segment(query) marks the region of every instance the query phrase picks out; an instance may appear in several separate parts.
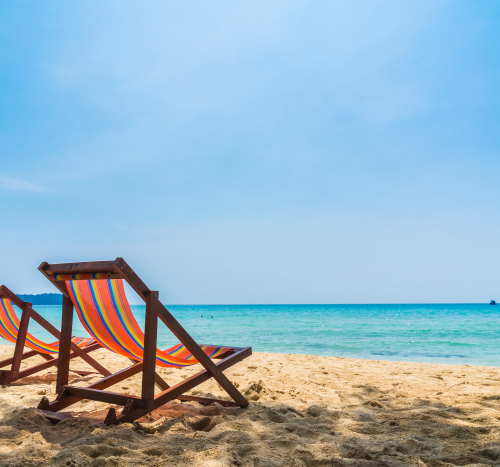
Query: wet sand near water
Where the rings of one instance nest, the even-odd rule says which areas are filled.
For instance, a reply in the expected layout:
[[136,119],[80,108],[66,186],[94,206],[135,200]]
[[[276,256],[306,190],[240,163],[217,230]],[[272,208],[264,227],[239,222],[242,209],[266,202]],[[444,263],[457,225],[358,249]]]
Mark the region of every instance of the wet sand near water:
[[[44,394],[52,401],[55,397],[55,368],[0,388],[0,466],[307,466],[500,466],[500,368],[459,365],[426,364],[280,354],[257,353],[224,372],[251,401],[248,409],[226,408],[219,405],[203,406],[197,403],[169,403],[137,423],[106,427],[102,422],[109,404],[85,400],[65,409],[77,417],[54,425],[35,408]],[[100,350],[90,354],[112,372],[128,367],[130,361],[105,350]],[[199,364],[187,369],[158,368],[159,373],[171,386],[201,370]],[[229,399],[215,381],[207,381],[189,394]],[[107,389],[111,391],[139,395],[141,381],[138,375]],[[72,385],[85,386],[99,379],[98,375],[80,376],[72,374]],[[11,357],[14,346],[0,345],[0,359]],[[72,369],[93,370],[79,358],[71,361]],[[32,357],[27,364],[42,363],[41,357]]]

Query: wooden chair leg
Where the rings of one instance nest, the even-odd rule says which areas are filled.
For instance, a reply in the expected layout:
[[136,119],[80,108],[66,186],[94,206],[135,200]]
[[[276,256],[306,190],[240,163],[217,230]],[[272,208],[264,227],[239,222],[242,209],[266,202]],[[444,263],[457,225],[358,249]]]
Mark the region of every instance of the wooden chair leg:
[[13,359],[12,368],[12,377],[16,378],[19,372],[23,354],[26,339],[30,316],[30,312],[31,308],[27,302],[23,309],[19,327],[18,334],[16,341],[14,354]]
[[146,401],[148,408],[152,409],[154,405],[154,392],[156,376],[156,353],[157,333],[159,294],[157,291],[151,291],[148,295],[146,301],[146,314],[145,319],[144,342],[142,388],[142,399]]
[[70,298],[63,295],[61,332],[60,337],[57,378],[56,389],[57,393],[61,392],[64,385],[67,385],[69,381],[70,355],[71,345],[72,324],[73,320],[73,304]]

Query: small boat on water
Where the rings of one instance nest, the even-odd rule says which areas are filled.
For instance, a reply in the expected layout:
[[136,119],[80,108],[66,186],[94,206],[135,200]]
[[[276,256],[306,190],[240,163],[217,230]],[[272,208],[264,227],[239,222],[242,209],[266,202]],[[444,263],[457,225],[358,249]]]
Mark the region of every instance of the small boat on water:
[[496,305],[496,301],[495,300],[491,300],[490,303],[490,305]]

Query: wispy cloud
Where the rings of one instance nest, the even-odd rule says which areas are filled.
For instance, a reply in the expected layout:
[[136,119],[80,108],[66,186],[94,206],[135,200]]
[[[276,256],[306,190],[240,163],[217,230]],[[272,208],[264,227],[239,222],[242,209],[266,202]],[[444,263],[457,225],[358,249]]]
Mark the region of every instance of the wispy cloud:
[[47,189],[39,185],[15,178],[7,176],[0,175],[0,189],[16,191],[35,192],[43,192],[47,191]]

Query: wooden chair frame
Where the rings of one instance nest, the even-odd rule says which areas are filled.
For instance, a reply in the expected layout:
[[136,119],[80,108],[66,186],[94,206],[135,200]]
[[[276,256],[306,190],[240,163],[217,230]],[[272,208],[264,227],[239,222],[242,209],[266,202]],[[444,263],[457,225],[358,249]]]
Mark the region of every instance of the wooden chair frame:
[[[106,425],[134,421],[172,400],[195,401],[205,404],[217,402],[224,406],[233,406],[246,407],[249,403],[222,372],[252,354],[251,347],[231,347],[231,350],[219,356],[220,362],[214,363],[159,300],[159,292],[151,291],[123,259],[119,257],[113,261],[88,262],[55,264],[42,263],[38,269],[48,278],[54,274],[109,273],[109,279],[124,279],[145,302],[146,306],[144,336],[144,353],[142,362],[133,361],[133,365],[123,370],[108,376],[84,388],[68,385],[71,335],[73,316],[73,304],[64,281],[51,281],[63,294],[61,337],[58,363],[57,384],[58,397],[51,403],[45,396],[38,406],[48,418],[55,422],[65,418],[63,414],[55,413],[83,399],[98,401],[123,406],[123,411],[117,416],[115,409],[110,408],[105,421]],[[156,373],[156,355],[158,318],[163,322],[204,368],[204,370],[171,387]],[[213,377],[235,402],[184,395],[186,392],[206,381]],[[103,390],[136,374],[142,372],[142,388],[141,397]],[[162,391],[155,396],[154,391],[156,385]]]
[[[8,299],[14,304],[22,310],[18,334],[13,357],[2,361],[0,361],[0,384],[8,384],[25,377],[29,376],[53,366],[59,365],[59,358],[48,354],[34,350],[23,353],[25,345],[30,319],[32,319],[53,335],[56,339],[60,340],[62,334],[53,326],[32,308],[32,304],[21,299],[4,285],[0,285],[0,299]],[[88,354],[93,351],[102,348],[100,344],[96,343],[90,345],[84,348],[80,348],[72,342],[70,335],[69,356],[70,360],[77,357],[80,357],[104,376],[109,376],[111,373],[90,356]],[[40,356],[47,361],[20,371],[21,362],[36,355]],[[74,372],[80,375],[96,374],[96,372],[79,370]],[[3,370],[1,369],[10,365],[11,370]],[[68,371],[69,369],[69,360],[68,361]]]

